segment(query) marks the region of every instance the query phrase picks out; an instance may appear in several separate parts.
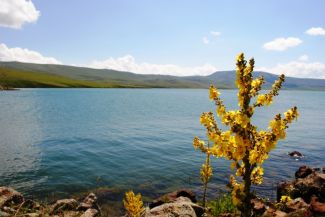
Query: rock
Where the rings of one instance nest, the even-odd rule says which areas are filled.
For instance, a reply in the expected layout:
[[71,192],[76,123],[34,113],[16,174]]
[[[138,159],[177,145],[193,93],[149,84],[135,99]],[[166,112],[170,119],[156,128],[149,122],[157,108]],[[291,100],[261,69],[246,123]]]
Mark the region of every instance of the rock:
[[313,172],[313,173],[304,178],[300,179],[300,178],[295,181],[294,183],[294,187],[298,192],[299,196],[303,198],[305,202],[310,202],[311,197],[314,195],[318,197],[319,199],[324,200],[325,198],[325,174]]
[[69,210],[71,211],[64,211],[61,213],[60,213],[58,217],[79,217],[82,213],[78,211],[73,211]]
[[5,206],[1,209],[4,211],[10,213],[15,213],[16,211],[16,210],[10,207],[6,206]]
[[6,212],[4,212],[0,210],[0,217],[9,217],[12,215]]
[[287,154],[292,157],[297,157],[300,158],[304,156],[300,153],[301,152],[296,151],[294,151]]
[[162,204],[175,201],[178,197],[186,197],[190,199],[193,203],[195,203],[197,202],[195,194],[190,190],[186,189],[183,189],[176,191],[166,194],[162,196],[157,199],[153,200],[149,205],[150,210],[151,209],[158,206],[162,205]]
[[314,170],[309,167],[304,165],[305,166],[301,166],[295,173],[295,177],[296,179],[299,178],[304,178],[311,174],[313,171]]
[[235,215],[232,213],[223,213],[218,216],[220,217],[232,217]]
[[73,199],[64,199],[56,201],[56,203],[51,206],[51,213],[54,214],[59,213],[66,210],[75,210],[78,205],[77,201]]
[[264,203],[261,199],[257,198],[255,198],[251,200],[251,204],[253,205],[254,213],[258,214],[259,215],[263,214],[265,212],[266,208],[266,207]]
[[147,217],[159,216],[160,217],[175,217],[182,216],[195,217],[200,216],[204,213],[204,208],[199,206],[198,205],[193,203],[190,198],[185,197],[181,196],[177,198],[173,202],[165,203],[159,206],[157,206],[149,210],[145,215]]
[[301,197],[305,202],[309,203],[312,195],[317,196],[321,201],[325,201],[325,174],[314,170],[306,166],[301,166],[295,174],[296,180],[289,182],[282,182],[278,184],[277,189],[277,201],[279,201],[282,195],[288,195],[292,198],[296,198]]
[[278,210],[277,210],[273,208],[268,208],[262,215],[261,217],[286,217],[287,215],[288,214],[282,211]]
[[294,190],[294,186],[292,182],[280,182],[277,186],[277,201],[279,202],[281,198],[281,196],[286,195],[290,195],[293,190]]
[[28,199],[27,200],[26,199],[22,205],[22,208],[32,210],[39,210],[41,206],[40,205],[40,204],[32,200]]
[[98,208],[98,207],[96,203],[97,202],[97,198],[95,194],[94,193],[90,193],[83,201],[84,202],[81,202],[77,209],[78,210],[86,211],[87,210],[91,208],[99,209]]
[[286,217],[313,217],[312,213],[307,209],[308,210],[304,209],[298,209],[298,210],[291,212],[286,215]]
[[311,199],[310,205],[311,207],[312,212],[319,214],[324,214],[325,216],[325,203],[323,203],[319,202],[317,197],[313,196]]
[[85,213],[84,213],[79,217],[95,217],[99,215],[99,214],[98,210],[90,208],[91,209],[87,209]]
[[300,209],[307,211],[309,209],[309,205],[301,198],[298,198],[294,199],[286,203],[286,207],[289,213],[290,212],[294,212],[298,210],[302,210]]
[[26,217],[38,217],[41,215],[38,213],[29,213],[24,215]]
[[24,198],[20,193],[13,189],[8,187],[0,187],[0,208],[1,208],[6,205],[10,205],[10,203],[17,204],[19,204],[23,202],[24,200]]

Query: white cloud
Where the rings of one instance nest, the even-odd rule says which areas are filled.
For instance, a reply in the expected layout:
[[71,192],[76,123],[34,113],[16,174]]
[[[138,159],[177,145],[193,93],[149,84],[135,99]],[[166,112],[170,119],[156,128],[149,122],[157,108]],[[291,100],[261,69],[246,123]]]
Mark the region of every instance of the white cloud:
[[0,61],[12,61],[27,62],[31,63],[50,64],[61,64],[61,62],[52,57],[46,57],[39,53],[35,51],[30,50],[17,47],[13,48],[8,48],[5,44],[1,43],[0,46]]
[[299,57],[298,60],[301,61],[308,61],[309,59],[308,55],[303,55]]
[[189,67],[180,66],[172,64],[159,64],[145,63],[147,62],[141,63],[137,63],[134,57],[130,55],[127,55],[122,57],[116,58],[109,58],[105,60],[101,61],[94,60],[88,67],[95,68],[101,68],[112,69],[120,71],[127,71],[136,73],[141,74],[153,74],[172,75],[179,76],[200,75],[208,75],[218,70],[215,66],[209,64],[205,64],[201,66]]
[[308,58],[306,59],[304,54],[303,58],[298,58],[298,60],[291,61],[287,63],[280,63],[273,67],[262,67],[255,70],[260,71],[270,72],[276,74],[284,74],[287,76],[293,77],[308,78],[318,78],[325,79],[325,64],[320,62],[307,62]]
[[316,36],[321,35],[325,35],[325,29],[324,29],[320,27],[313,27],[309,29],[305,32],[305,33],[309,35]]
[[209,44],[210,41],[209,40],[207,37],[203,37],[202,40],[203,43],[205,44]]
[[264,48],[268,50],[283,51],[291,47],[293,47],[297,46],[302,43],[302,40],[298,39],[300,38],[289,37],[287,38],[277,38],[272,41],[268,42],[263,45]]
[[40,13],[35,7],[32,1],[30,0],[1,0],[0,15],[0,26],[8,27],[13,28],[19,29],[25,23],[32,23],[36,21],[40,15]]
[[209,33],[213,36],[217,37],[221,35],[221,33],[216,31],[212,31]]

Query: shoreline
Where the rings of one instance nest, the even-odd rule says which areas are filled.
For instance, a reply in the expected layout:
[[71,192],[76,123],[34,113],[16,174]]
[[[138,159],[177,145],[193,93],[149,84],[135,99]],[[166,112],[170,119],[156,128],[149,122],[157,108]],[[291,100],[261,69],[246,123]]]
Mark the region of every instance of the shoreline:
[[[125,212],[122,206],[122,198],[119,196],[120,192],[114,192],[114,189],[107,189],[103,188],[96,191],[86,193],[67,199],[61,199],[54,201],[45,201],[33,200],[26,198],[20,193],[11,188],[5,187],[0,187],[0,209],[2,216],[12,216],[6,215],[6,211],[13,212],[13,208],[16,213],[23,211],[21,207],[25,207],[25,211],[48,212],[52,215],[69,212],[73,214],[72,216],[124,216]],[[295,212],[299,213],[308,212],[316,213],[321,213],[323,208],[325,213],[325,195],[323,191],[325,190],[325,168],[312,168],[305,166],[301,166],[295,173],[295,179],[278,183],[277,188],[277,201],[266,201],[259,198],[254,199],[254,206],[259,207],[256,212],[272,213],[279,212],[286,213],[282,210],[278,210],[277,205],[284,195],[289,195],[295,203],[289,201],[285,206],[285,211],[290,213]],[[152,214],[157,211],[162,212],[162,207],[171,206],[176,207],[180,204],[186,204],[194,208],[197,217],[199,213],[203,214],[200,206],[198,194],[186,189],[182,189],[161,195],[155,199],[144,198],[146,209],[146,216],[160,216]],[[107,196],[115,199],[115,201],[103,200]],[[318,190],[315,192],[315,186],[318,186]],[[26,215],[29,216],[42,216],[40,215]],[[301,190],[302,183],[305,187]],[[210,202],[216,198],[210,198]]]

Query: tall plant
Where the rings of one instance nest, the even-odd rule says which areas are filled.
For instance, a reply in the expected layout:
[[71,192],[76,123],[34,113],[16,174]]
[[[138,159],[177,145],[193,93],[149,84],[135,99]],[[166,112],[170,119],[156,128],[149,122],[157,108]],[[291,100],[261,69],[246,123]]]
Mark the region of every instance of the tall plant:
[[291,122],[298,117],[297,107],[293,107],[282,115],[278,114],[270,121],[268,130],[257,130],[259,129],[250,122],[256,108],[270,105],[282,86],[285,79],[284,75],[280,75],[278,79],[274,83],[271,90],[267,93],[263,94],[259,93],[264,82],[264,77],[253,78],[254,59],[250,59],[248,63],[245,59],[243,52],[237,56],[236,71],[236,84],[238,88],[238,103],[239,109],[235,111],[227,111],[225,106],[216,87],[210,85],[209,92],[210,99],[214,101],[217,108],[216,113],[220,118],[222,123],[228,127],[228,130],[222,131],[218,126],[215,120],[213,112],[205,112],[201,115],[200,122],[206,127],[208,144],[212,144],[210,147],[202,140],[197,137],[194,138],[193,143],[194,147],[207,154],[210,154],[216,157],[222,157],[232,161],[231,165],[236,171],[235,176],[230,176],[230,185],[232,198],[234,203],[241,212],[242,217],[253,216],[252,209],[251,200],[253,196],[251,189],[251,185],[258,185],[262,184],[264,171],[262,167],[263,162],[268,158],[270,152],[275,148],[278,141],[285,138],[286,134],[286,130]]

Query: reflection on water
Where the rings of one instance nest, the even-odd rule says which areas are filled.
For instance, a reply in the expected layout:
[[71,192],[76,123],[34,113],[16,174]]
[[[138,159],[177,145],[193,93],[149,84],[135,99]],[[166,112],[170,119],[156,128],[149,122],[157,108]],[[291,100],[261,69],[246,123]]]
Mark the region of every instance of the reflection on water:
[[[53,193],[59,197],[74,193],[83,192],[95,189],[117,189],[113,195],[120,195],[124,190],[135,189],[150,197],[182,187],[190,187],[196,191],[201,190],[198,172],[204,156],[192,148],[192,138],[197,135],[203,137],[205,133],[199,122],[199,116],[204,111],[215,110],[212,102],[208,101],[207,90],[157,89],[25,89],[20,91],[0,92],[0,185],[11,185],[26,194],[41,198],[48,197]],[[276,113],[285,111],[291,106],[297,105],[300,112],[299,121],[291,126],[286,140],[279,143],[277,148],[266,162],[265,183],[259,189],[267,196],[274,197],[274,186],[278,181],[291,178],[295,170],[302,164],[317,166],[322,165],[325,151],[324,143],[325,117],[325,96],[324,92],[283,91],[272,106],[265,109],[257,109],[254,122],[263,128],[267,128],[268,122]],[[221,159],[213,159],[215,174],[211,186],[211,196],[223,190],[230,174],[229,163]],[[226,90],[221,93],[228,108],[237,108],[236,91]],[[298,162],[287,156],[287,151],[299,150],[307,156]]]
[[39,125],[39,116],[35,107],[37,103],[32,94],[22,92],[17,95],[15,90],[14,92],[1,92],[0,101],[1,108],[0,117],[0,149],[1,147],[0,156],[0,173],[1,181],[7,184],[12,185],[18,188],[26,189],[31,188],[43,181],[45,181],[44,178],[39,179],[31,178],[35,172],[39,169],[40,165],[41,151],[35,142],[40,140],[42,136],[42,131]]

